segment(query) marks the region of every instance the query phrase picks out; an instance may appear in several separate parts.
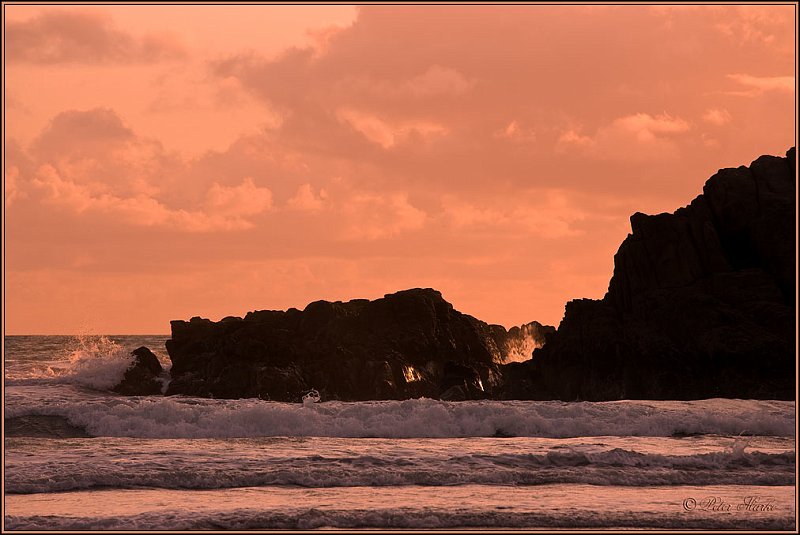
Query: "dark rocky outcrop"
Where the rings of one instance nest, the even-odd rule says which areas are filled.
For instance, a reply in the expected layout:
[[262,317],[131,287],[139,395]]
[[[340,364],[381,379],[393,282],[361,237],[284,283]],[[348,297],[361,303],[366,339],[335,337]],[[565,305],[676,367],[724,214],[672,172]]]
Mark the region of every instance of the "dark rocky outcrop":
[[455,310],[437,290],[413,289],[386,295],[383,299],[342,302],[316,301],[301,310],[249,312],[244,318],[228,317],[218,322],[196,317],[188,321],[171,321],[172,335],[166,346],[172,362],[171,379],[167,393],[220,398],[258,397],[272,400],[297,401],[312,388],[318,390],[323,400],[376,400],[421,397],[457,399],[477,399],[491,396],[500,383],[499,370],[503,362],[533,340],[541,344],[545,333],[555,330],[534,322],[508,332],[502,326],[490,325]]
[[156,355],[149,349],[143,346],[133,350],[131,354],[134,358],[132,364],[126,371],[121,382],[113,388],[113,391],[125,395],[150,395],[161,394],[162,383],[158,380],[163,371],[163,369]]
[[686,206],[671,214],[647,215],[636,213],[631,218],[632,231],[617,251],[613,276],[603,300],[577,300],[567,303],[564,317],[556,333],[548,336],[544,347],[534,351],[532,361],[507,366],[505,388],[499,395],[504,398],[582,400],[649,399],[692,399],[717,397],[795,399],[796,272],[795,226],[796,190],[795,149],[791,148],[786,157],[761,156],[748,167],[721,170],[704,184],[703,193]]

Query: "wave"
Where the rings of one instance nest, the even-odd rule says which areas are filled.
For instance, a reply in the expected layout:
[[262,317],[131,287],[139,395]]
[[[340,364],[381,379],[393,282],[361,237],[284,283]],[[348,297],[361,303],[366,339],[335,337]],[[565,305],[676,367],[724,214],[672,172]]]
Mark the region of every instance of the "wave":
[[153,438],[212,438],[290,436],[350,437],[361,438],[536,437],[562,438],[584,436],[680,436],[700,434],[795,436],[794,402],[714,399],[695,401],[566,402],[498,401],[447,402],[428,399],[370,402],[328,402],[312,404],[279,403],[254,399],[224,400],[178,397],[132,397],[104,396],[58,397],[49,402],[41,397],[39,390],[21,386],[16,394],[13,388],[6,389],[6,418],[37,415],[59,416],[93,436]]
[[[133,363],[132,348],[106,336],[91,335],[69,336],[55,344],[42,344],[45,354],[40,354],[33,349],[17,350],[23,355],[11,358],[5,372],[5,386],[27,386],[67,384],[105,392],[120,383],[125,372]],[[170,368],[169,358],[156,351],[157,356],[166,369]]]
[[66,348],[49,355],[49,359],[38,359],[14,366],[6,375],[6,385],[17,385],[56,384],[58,383],[71,384],[99,390],[107,390],[119,383],[125,372],[133,362],[132,354],[118,343],[105,336],[79,336],[71,338]]
[[26,462],[24,470],[15,468],[17,461],[13,452],[8,456],[5,484],[6,493],[23,494],[108,488],[217,489],[242,487],[293,486],[317,488],[331,487],[446,486],[475,484],[484,485],[507,485],[584,484],[607,486],[715,485],[792,485],[794,480],[795,455],[793,451],[774,454],[755,451],[751,453],[728,451],[680,456],[676,455],[647,454],[615,447],[611,450],[591,452],[553,450],[542,454],[479,454],[406,458],[380,454],[310,455],[299,457],[266,457],[223,459],[218,455],[209,455],[205,463],[196,458],[134,455],[123,463],[118,458],[81,463],[73,458],[62,461]]
[[712,529],[789,530],[794,527],[794,518],[790,515],[750,515],[716,514],[686,516],[657,511],[632,513],[624,512],[572,510],[568,512],[518,512],[503,510],[474,512],[453,506],[452,510],[409,508],[345,510],[325,510],[311,507],[279,512],[261,509],[240,509],[219,512],[177,511],[144,513],[135,515],[95,518],[53,515],[6,516],[6,528],[13,530],[127,530],[135,529],[186,530],[243,530],[266,529],[301,530],[328,528],[350,529],[357,528],[395,529],[522,528],[609,528]]
[[71,425],[67,419],[57,416],[51,416],[33,415],[5,419],[4,433],[4,437],[29,437],[52,438],[86,438],[90,437],[83,428]]

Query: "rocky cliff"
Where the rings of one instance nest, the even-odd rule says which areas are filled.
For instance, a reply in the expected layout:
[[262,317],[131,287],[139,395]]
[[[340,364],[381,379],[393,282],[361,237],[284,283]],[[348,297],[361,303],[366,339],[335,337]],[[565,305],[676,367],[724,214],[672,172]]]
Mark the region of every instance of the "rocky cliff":
[[500,368],[506,360],[534,342],[541,345],[545,334],[555,330],[535,322],[507,331],[501,326],[487,324],[454,309],[439,292],[431,289],[413,289],[390,294],[381,299],[340,302],[317,301],[300,310],[250,312],[243,318],[229,317],[217,322],[200,318],[171,322],[172,335],[166,346],[172,363],[171,380],[167,393],[220,398],[258,397],[283,401],[297,401],[312,388],[318,390],[323,400],[374,400],[425,397],[457,400],[492,397],[501,384]]
[[631,231],[615,255],[615,269],[603,300],[577,300],[567,303],[562,323],[529,362],[506,366],[506,386],[500,397],[520,399],[604,400],[629,399],[692,399],[718,397],[795,399],[796,191],[795,149],[791,148],[785,157],[761,156],[748,167],[721,170],[706,182],[701,195],[672,214],[645,215],[638,212],[631,217]]

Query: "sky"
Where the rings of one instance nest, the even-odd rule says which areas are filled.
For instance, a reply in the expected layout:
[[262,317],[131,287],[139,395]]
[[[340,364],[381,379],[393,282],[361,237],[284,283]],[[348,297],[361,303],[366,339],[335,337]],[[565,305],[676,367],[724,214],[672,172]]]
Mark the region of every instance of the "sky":
[[783,155],[795,143],[796,5],[510,5],[327,5],[4,5],[4,324],[6,334],[78,334],[169,333],[169,320],[201,316],[216,320],[254,310],[300,308],[315,300],[373,299],[405,288],[434,287],[461,312],[508,327],[531,321],[558,326],[567,300],[603,297],[613,270],[613,256],[630,230],[630,214],[670,212],[689,203],[719,168],[747,165],[761,154]]

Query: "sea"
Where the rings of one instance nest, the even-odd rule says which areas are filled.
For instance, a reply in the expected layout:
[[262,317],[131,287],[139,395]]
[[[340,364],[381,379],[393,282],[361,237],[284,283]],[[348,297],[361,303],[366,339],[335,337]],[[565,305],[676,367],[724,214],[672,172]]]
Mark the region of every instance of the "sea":
[[279,403],[257,399],[210,399],[176,396],[123,397],[110,391],[131,363],[130,350],[147,345],[168,369],[165,336],[83,336],[7,336],[4,340],[4,530],[187,530],[436,529],[440,530],[643,529],[796,530],[796,409],[794,401],[725,399],[662,401],[565,402],[557,401],[478,401],[448,402],[431,399],[396,401]]

